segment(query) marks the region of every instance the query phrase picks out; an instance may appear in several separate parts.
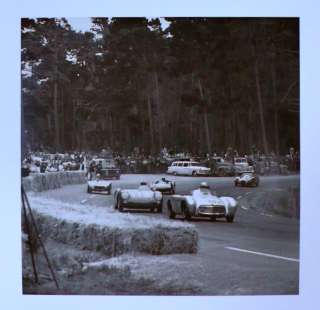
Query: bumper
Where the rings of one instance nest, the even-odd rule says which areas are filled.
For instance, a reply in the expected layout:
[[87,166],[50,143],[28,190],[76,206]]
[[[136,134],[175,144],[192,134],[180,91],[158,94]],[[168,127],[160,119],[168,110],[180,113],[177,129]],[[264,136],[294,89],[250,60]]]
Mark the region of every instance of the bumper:
[[209,171],[198,171],[197,174],[199,176],[210,176],[211,174],[211,172]]
[[100,187],[92,187],[91,190],[95,192],[109,192],[111,191],[111,187],[104,188]]
[[227,215],[226,208],[223,206],[202,206],[204,207],[199,207],[196,211],[195,217],[196,216],[206,216],[210,217],[213,216],[220,217],[224,217]]

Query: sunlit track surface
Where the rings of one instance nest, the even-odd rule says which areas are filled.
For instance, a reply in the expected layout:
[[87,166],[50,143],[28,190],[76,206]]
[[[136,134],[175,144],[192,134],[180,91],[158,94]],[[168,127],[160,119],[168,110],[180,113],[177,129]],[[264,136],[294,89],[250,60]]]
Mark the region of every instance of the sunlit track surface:
[[[206,218],[193,219],[189,221],[195,225],[199,233],[199,247],[197,255],[190,255],[190,264],[199,264],[197,279],[203,283],[205,288],[201,294],[206,295],[295,294],[299,293],[299,220],[294,217],[286,217],[260,209],[259,198],[256,204],[253,209],[241,203],[235,218],[235,222],[231,224],[222,219],[212,222]],[[141,181],[152,182],[164,176],[176,182],[176,193],[181,194],[186,194],[197,187],[202,181],[206,181],[218,195],[228,195],[240,200],[247,195],[258,195],[265,191],[290,190],[295,187],[299,189],[300,179],[298,175],[260,177],[260,184],[259,188],[234,187],[233,177],[188,177],[161,175],[144,175],[121,175],[121,180],[113,181],[112,189],[123,188],[136,188]],[[38,195],[68,202],[97,206],[103,208],[113,208],[113,195],[87,194],[86,184],[66,186],[57,190],[53,190],[37,194]],[[167,217],[166,204],[168,196],[164,196],[164,209],[162,214],[135,211],[131,213],[149,217]],[[178,217],[175,221],[184,221]],[[289,258],[289,260],[282,259],[278,257]]]

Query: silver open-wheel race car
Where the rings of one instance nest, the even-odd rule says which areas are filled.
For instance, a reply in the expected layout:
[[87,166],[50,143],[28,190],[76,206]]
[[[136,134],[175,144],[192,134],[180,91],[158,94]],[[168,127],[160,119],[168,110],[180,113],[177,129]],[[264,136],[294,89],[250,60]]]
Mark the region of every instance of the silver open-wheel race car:
[[244,172],[235,178],[234,182],[235,186],[248,186],[257,187],[259,184],[259,176],[254,172]]
[[159,180],[156,181],[151,184],[151,188],[152,190],[161,192],[162,194],[166,194],[173,195],[175,192],[175,182],[167,179],[163,177]]
[[193,190],[190,195],[174,195],[169,198],[167,204],[169,214],[169,218],[174,219],[178,215],[182,215],[184,219],[189,220],[193,217],[208,217],[212,220],[215,220],[217,218],[225,218],[230,223],[234,221],[234,217],[237,209],[237,202],[234,198],[230,197],[219,197],[212,194],[209,187],[206,182],[202,182],[199,189]]
[[141,182],[139,187],[136,189],[116,189],[114,195],[114,208],[122,212],[126,209],[138,209],[149,210],[152,212],[156,211],[161,214],[162,210],[162,203],[163,197],[161,191],[154,191],[148,186],[146,182]]

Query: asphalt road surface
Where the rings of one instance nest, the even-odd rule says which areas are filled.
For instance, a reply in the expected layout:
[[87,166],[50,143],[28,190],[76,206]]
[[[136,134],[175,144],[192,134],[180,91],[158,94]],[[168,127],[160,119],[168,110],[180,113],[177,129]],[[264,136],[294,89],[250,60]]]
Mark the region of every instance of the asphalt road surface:
[[[240,205],[237,212],[234,223],[227,223],[223,218],[213,222],[208,219],[192,219],[191,221],[197,228],[199,235],[199,247],[197,257],[197,262],[205,272],[200,274],[201,280],[206,286],[205,295],[209,295],[294,294],[299,294],[299,220],[273,214],[267,214],[258,208],[252,209]],[[234,178],[165,176],[169,179],[176,181],[176,194],[186,194],[199,186],[200,182],[206,181],[218,195],[229,195],[235,198],[241,197],[252,191],[260,191],[264,189],[273,189],[299,187],[300,178],[296,175],[291,176],[272,176],[260,177],[260,184],[258,188],[235,187],[233,183]],[[41,193],[41,195],[49,195],[53,198],[69,202],[79,203],[104,207],[112,207],[113,201],[113,195],[108,196],[101,194],[86,194],[86,184],[66,186],[62,189]],[[162,175],[122,175],[120,180],[112,181],[113,191],[117,188],[136,188],[141,181],[151,182],[162,177]],[[136,212],[140,215],[159,217],[167,217],[166,202],[167,196],[164,200],[164,209],[162,214],[152,214],[145,212]]]

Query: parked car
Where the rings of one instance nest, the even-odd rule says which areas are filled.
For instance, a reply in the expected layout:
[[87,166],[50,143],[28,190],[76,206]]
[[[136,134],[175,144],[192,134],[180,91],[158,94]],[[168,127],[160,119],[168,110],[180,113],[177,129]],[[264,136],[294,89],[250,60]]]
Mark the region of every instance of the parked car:
[[210,174],[211,169],[204,166],[197,162],[191,161],[174,161],[168,168],[167,172],[168,174],[181,175],[203,176],[209,176]]
[[253,167],[249,165],[248,161],[246,157],[235,157],[234,159],[234,163],[235,173],[237,174],[241,174],[243,172],[249,172],[247,171],[253,172]]
[[114,208],[122,212],[126,209],[148,209],[152,212],[156,211],[161,214],[162,210],[162,201],[163,197],[161,191],[154,191],[148,186],[146,182],[141,182],[139,187],[136,189],[117,189],[114,194]]
[[109,181],[104,180],[99,178],[99,176],[94,180],[88,180],[87,183],[87,192],[89,193],[100,192],[105,193],[109,195],[111,194],[112,187],[112,183]]
[[160,178],[162,179],[158,180],[151,184],[151,188],[152,190],[161,192],[163,194],[171,194],[171,195],[175,193],[175,182],[170,180],[168,180],[165,178]]
[[67,162],[63,162],[63,169],[66,171],[76,171],[80,169],[80,164],[73,161],[65,161]]
[[235,178],[234,182],[235,186],[252,186],[257,187],[259,184],[259,177],[256,173],[252,172],[244,172]]
[[59,170],[57,166],[55,165],[51,165],[53,164],[47,166],[45,171],[48,172],[58,172]]
[[235,170],[234,165],[230,162],[225,160],[221,157],[220,157],[216,156],[218,157],[214,157],[211,159],[212,173],[213,175],[218,176],[234,176],[235,174]]
[[225,218],[230,223],[234,221],[234,217],[237,209],[237,202],[234,198],[230,197],[219,197],[212,194],[209,187],[207,183],[203,182],[198,189],[192,191],[190,195],[174,195],[170,197],[167,202],[167,206],[169,214],[169,219],[174,219],[178,215],[182,215],[186,220],[190,220],[193,217],[208,217],[214,220],[217,218]]
[[112,159],[100,158],[96,158],[98,159],[94,159],[94,162],[97,167],[98,167],[97,171],[101,176],[101,178],[105,180],[112,179],[120,179],[120,169],[116,167],[114,162]]

